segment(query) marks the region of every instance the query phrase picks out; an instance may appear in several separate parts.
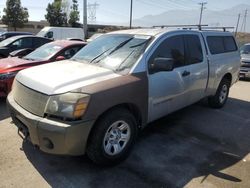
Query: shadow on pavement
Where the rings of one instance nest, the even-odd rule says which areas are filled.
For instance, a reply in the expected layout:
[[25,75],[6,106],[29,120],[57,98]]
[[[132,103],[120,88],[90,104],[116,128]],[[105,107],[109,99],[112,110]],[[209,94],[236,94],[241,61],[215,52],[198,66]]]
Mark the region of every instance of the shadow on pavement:
[[49,155],[42,152],[36,149],[29,143],[23,143],[23,149],[27,157],[37,170],[48,183],[51,187],[183,187],[194,178],[204,176],[200,183],[203,183],[210,174],[217,178],[237,183],[242,181],[240,171],[236,177],[221,171],[235,164],[244,158],[250,151],[250,118],[249,114],[250,108],[250,103],[236,99],[230,98],[226,106],[222,109],[218,110],[209,108],[203,103],[194,105],[177,112],[151,124],[140,134],[136,144],[129,158],[124,162],[117,166],[109,168],[103,168],[95,166],[87,157],[64,157]]
[[9,117],[9,114],[7,110],[6,103],[6,98],[1,98],[0,96],[0,121],[5,119]]

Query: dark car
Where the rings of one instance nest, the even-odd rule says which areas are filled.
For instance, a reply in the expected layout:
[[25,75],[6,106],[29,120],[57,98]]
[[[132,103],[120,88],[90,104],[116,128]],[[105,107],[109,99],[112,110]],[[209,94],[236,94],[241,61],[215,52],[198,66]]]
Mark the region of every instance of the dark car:
[[6,39],[14,36],[23,35],[34,35],[32,33],[26,32],[4,32],[0,34],[0,42]]
[[47,38],[35,36],[29,35],[22,35],[18,36],[14,36],[0,42],[0,58],[4,58],[9,56],[9,53],[14,52],[12,51],[28,48],[33,50],[41,46],[46,43],[51,42],[52,40]]
[[19,71],[30,67],[39,65],[65,59],[69,59],[83,47],[87,44],[85,42],[75,41],[62,40],[58,40],[44,45],[37,49],[32,52],[26,56],[22,58],[15,57],[11,57],[5,58],[0,60],[0,97],[5,97],[10,91],[13,80],[15,76]]

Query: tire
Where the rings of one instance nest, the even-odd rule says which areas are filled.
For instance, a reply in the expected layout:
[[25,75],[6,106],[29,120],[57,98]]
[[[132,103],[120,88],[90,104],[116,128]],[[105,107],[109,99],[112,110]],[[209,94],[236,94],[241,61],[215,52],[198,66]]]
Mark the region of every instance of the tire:
[[214,108],[222,108],[225,104],[228,98],[228,96],[230,88],[230,84],[231,84],[230,80],[229,80],[225,78],[223,78],[219,85],[215,95],[208,98],[208,102],[211,107]]
[[99,165],[106,166],[112,166],[117,164],[127,158],[135,142],[137,134],[137,125],[134,117],[128,110],[119,108],[108,112],[108,113],[98,121],[91,133],[87,147],[87,154],[90,159],[95,163]]

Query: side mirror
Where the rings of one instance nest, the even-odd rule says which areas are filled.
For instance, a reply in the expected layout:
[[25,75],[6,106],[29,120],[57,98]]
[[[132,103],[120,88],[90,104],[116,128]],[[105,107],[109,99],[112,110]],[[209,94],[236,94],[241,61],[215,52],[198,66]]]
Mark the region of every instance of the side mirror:
[[152,63],[149,64],[149,72],[152,73],[160,72],[165,71],[172,71],[174,67],[174,60],[171,58],[164,58],[158,57],[154,59]]
[[63,56],[57,56],[56,58],[56,62],[57,61],[65,60],[65,57]]

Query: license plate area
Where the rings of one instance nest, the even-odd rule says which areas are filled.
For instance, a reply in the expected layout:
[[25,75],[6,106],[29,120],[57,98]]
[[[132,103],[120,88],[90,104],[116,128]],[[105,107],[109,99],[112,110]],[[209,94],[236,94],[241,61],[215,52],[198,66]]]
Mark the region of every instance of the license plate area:
[[25,142],[29,137],[29,131],[27,127],[17,118],[15,116],[15,123],[18,129],[18,134]]

